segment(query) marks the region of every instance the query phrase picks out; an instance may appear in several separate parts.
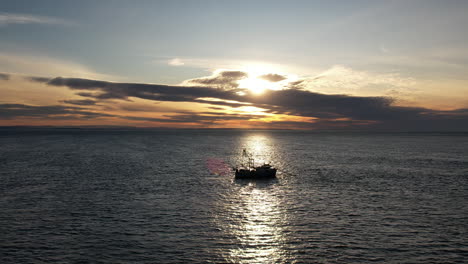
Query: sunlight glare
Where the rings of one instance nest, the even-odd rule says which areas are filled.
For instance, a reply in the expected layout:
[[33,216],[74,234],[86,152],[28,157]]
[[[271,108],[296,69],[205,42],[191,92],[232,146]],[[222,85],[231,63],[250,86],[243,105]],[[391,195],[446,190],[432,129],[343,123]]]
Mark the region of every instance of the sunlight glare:
[[257,94],[261,94],[267,89],[272,89],[272,83],[264,80],[259,79],[256,77],[250,77],[246,79],[244,79],[239,81],[239,87],[249,89],[252,93]]
[[260,78],[260,76],[268,74],[280,74],[285,76],[289,75],[284,74],[276,67],[266,64],[249,64],[241,68],[241,70],[247,72],[249,77],[239,81],[239,88],[243,88],[247,89],[254,94],[260,95],[267,90],[279,90],[284,89],[284,81],[275,82],[271,82]]
[[238,110],[244,114],[254,115],[271,116],[274,114],[265,113],[266,109],[261,108],[253,106],[242,106],[237,108],[239,109]]

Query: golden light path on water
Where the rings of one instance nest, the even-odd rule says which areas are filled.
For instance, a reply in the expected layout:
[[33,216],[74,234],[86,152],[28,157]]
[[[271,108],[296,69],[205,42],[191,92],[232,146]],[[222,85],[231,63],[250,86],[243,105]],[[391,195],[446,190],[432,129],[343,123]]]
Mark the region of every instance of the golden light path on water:
[[232,229],[239,241],[238,247],[230,251],[230,259],[237,263],[276,263],[280,261],[285,253],[282,248],[283,242],[283,229],[282,231],[283,221],[282,216],[278,207],[279,203],[278,198],[270,194],[268,188],[258,188],[255,184],[251,184],[244,187],[239,197],[243,200],[238,208],[241,218],[240,225]]
[[245,141],[240,145],[244,148],[250,153],[252,154],[256,164],[261,165],[266,162],[270,162],[269,158],[270,158],[272,153],[274,152],[273,147],[274,149],[273,143],[271,138],[266,135],[260,134],[254,134],[248,136],[243,139]]
[[[230,202],[227,206],[228,215],[232,217],[228,232],[235,236],[238,242],[236,247],[230,250],[228,258],[228,262],[241,263],[276,263],[281,262],[287,252],[283,248],[285,238],[283,229],[286,222],[286,215],[281,206],[278,187],[277,180],[264,180],[258,181],[238,180],[234,180],[233,184],[237,186],[236,191],[231,194],[229,198]],[[273,149],[273,143],[269,137],[259,134],[247,136],[241,145],[254,155],[257,165],[266,161]]]

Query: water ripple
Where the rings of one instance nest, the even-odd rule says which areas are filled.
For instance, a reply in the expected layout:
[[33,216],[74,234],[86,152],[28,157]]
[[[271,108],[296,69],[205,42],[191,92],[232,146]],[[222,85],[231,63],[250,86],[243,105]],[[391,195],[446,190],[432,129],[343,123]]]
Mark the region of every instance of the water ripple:
[[[435,135],[336,134],[269,131],[208,131],[202,132],[180,131],[154,132],[121,132],[14,134],[0,135],[0,245],[0,263],[7,263],[227,263],[464,263],[468,255],[467,229],[468,213],[465,204],[468,199],[467,136]],[[249,148],[258,162],[272,162],[279,170],[278,179],[262,181],[233,180],[232,175],[224,173],[228,164],[237,165],[242,148]],[[223,165],[222,173],[212,166]]]

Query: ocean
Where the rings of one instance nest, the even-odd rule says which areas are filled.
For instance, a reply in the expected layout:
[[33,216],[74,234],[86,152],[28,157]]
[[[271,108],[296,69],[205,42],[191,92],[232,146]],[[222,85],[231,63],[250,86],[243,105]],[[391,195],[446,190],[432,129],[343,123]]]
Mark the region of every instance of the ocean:
[[[12,129],[0,130],[0,263],[467,263],[468,256],[468,133],[409,133],[319,132],[250,130],[34,129]],[[250,151],[258,164],[268,162],[278,169],[277,179],[269,180],[235,180],[231,167],[241,162],[241,155],[244,148]]]

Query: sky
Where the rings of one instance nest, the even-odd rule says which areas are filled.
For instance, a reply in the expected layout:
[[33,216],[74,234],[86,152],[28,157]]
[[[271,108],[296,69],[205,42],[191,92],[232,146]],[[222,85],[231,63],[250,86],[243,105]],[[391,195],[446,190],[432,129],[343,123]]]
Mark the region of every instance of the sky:
[[42,1],[0,0],[0,126],[117,126],[195,128],[230,128],[408,131],[468,131],[468,12],[468,1],[260,1]]

